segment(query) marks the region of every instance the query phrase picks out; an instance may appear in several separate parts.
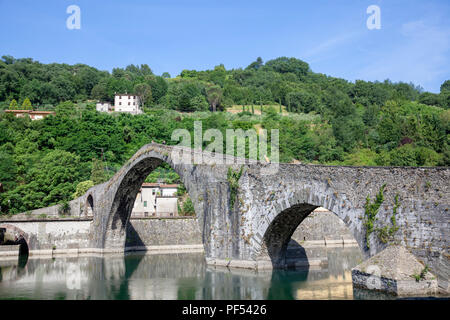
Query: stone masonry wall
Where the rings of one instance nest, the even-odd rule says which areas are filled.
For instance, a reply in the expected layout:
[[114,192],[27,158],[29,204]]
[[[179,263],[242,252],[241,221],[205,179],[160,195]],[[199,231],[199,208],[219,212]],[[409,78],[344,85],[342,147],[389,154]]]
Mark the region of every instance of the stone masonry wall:
[[127,228],[126,243],[126,247],[136,247],[166,245],[195,245],[202,244],[201,235],[197,219],[193,218],[144,218],[140,219],[131,219]]
[[90,239],[92,234],[91,230],[92,220],[62,220],[43,220],[15,221],[13,220],[0,222],[0,226],[11,228],[15,227],[18,232],[23,231],[25,239],[31,253],[51,253],[51,250],[55,249],[67,252],[71,249],[90,248]]
[[292,239],[298,242],[306,241],[331,240],[353,240],[354,238],[350,231],[342,220],[330,211],[324,209],[322,210],[316,210],[306,217],[297,228],[292,237]]
[[[0,226],[10,229],[14,229],[17,233],[23,233],[28,245],[31,254],[49,254],[56,249],[58,253],[72,253],[78,249],[89,249],[92,235],[92,219],[80,220],[70,219],[60,219],[22,220],[13,219],[0,221]],[[199,227],[196,218],[153,218],[131,219],[127,229],[127,236],[126,247],[140,247],[182,245],[201,245],[202,243]]]

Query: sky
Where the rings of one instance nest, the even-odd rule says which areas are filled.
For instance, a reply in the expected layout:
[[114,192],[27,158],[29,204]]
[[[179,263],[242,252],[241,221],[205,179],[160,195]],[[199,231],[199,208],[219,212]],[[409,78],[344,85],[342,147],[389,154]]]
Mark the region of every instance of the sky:
[[[221,0],[130,0],[126,1],[110,0],[39,0],[0,0],[0,56],[10,55],[16,58],[31,58],[43,63],[82,63],[104,70],[112,71],[115,67],[125,67],[130,64],[148,64],[156,75],[168,71],[173,78],[184,69],[206,70],[223,63],[227,69],[245,67],[260,57],[265,61],[282,56],[293,57],[306,61],[313,71],[353,81],[360,79],[370,81],[389,79],[393,81],[413,82],[428,91],[438,93],[441,84],[450,77],[450,0],[299,0],[287,1]],[[366,11],[371,4],[380,7],[380,29],[369,29],[366,22],[372,14]],[[80,29],[69,29],[66,22],[73,14],[66,9],[71,5],[80,7]]]

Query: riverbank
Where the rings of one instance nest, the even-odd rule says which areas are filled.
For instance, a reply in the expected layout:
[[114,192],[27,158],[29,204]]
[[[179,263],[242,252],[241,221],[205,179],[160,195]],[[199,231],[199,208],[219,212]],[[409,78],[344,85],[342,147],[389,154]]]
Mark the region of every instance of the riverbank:
[[[120,253],[132,251],[165,252],[203,252],[203,242],[196,217],[151,217],[131,218],[127,228],[127,234],[125,248],[111,249],[94,248],[91,243],[93,224],[93,217],[69,217],[30,215],[24,214],[0,219],[0,228],[4,229],[12,239],[16,237],[23,237],[28,248],[30,256],[35,255],[59,255],[64,254],[75,255],[89,253],[99,254],[108,253]],[[292,236],[292,241],[303,247],[326,246],[342,246],[357,245],[355,241],[343,222],[332,213],[319,207],[303,221]],[[7,251],[0,251],[0,256],[6,256],[12,254]]]

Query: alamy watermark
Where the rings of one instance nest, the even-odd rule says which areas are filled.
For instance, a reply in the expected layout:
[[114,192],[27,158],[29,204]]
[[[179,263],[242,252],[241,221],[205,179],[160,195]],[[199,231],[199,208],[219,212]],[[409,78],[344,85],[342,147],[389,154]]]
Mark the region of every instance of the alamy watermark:
[[[175,148],[172,150],[171,157],[175,164],[197,164],[222,165],[243,164],[247,162],[254,162],[262,164],[261,169],[261,174],[266,175],[277,174],[279,166],[279,129],[274,129],[270,130],[270,157],[269,154],[268,141],[269,137],[266,129],[261,129],[258,134],[255,129],[249,129],[245,131],[241,129],[226,129],[225,133],[225,137],[219,129],[207,129],[203,134],[202,121],[194,121],[193,144],[191,133],[186,129],[177,129],[173,131],[171,137],[172,141],[180,142],[176,146],[181,148]],[[205,142],[209,144],[203,149],[202,147]],[[194,152],[190,153],[193,145]],[[248,157],[245,156],[248,149]],[[224,144],[226,149],[224,153]]]
[[367,268],[366,272],[371,275],[366,279],[366,285],[368,289],[379,290],[381,289],[381,272],[380,268],[376,265],[369,265]]
[[366,13],[370,15],[366,22],[367,28],[370,30],[379,29],[377,30],[381,29],[381,10],[379,6],[375,5],[371,5],[367,8]]
[[71,5],[67,7],[66,12],[66,13],[71,15],[66,19],[66,25],[67,29],[72,30],[77,29],[81,29],[81,11],[79,6],[75,5]]

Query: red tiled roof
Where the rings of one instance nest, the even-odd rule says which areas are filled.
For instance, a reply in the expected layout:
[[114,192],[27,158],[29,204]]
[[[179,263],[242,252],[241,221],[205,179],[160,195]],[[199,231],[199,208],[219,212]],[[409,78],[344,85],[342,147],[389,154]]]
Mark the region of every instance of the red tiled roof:
[[180,185],[176,184],[166,184],[152,183],[148,183],[144,182],[142,185],[142,187],[152,187],[169,188],[176,188]]
[[5,110],[5,112],[16,113],[22,113],[39,114],[55,114],[55,112],[51,111],[42,111],[24,110]]
[[142,187],[155,187],[159,186],[159,183],[148,183],[144,182],[142,185]]

